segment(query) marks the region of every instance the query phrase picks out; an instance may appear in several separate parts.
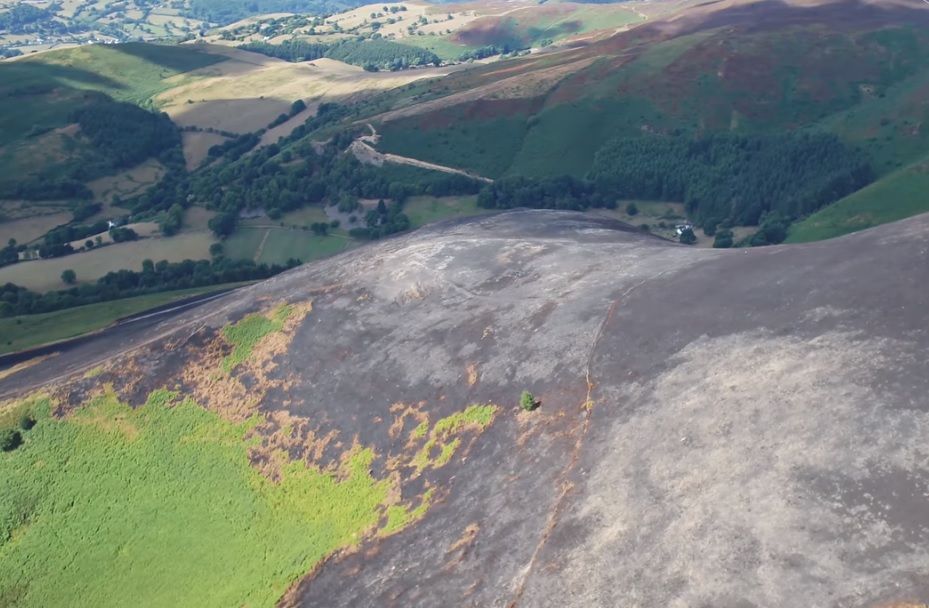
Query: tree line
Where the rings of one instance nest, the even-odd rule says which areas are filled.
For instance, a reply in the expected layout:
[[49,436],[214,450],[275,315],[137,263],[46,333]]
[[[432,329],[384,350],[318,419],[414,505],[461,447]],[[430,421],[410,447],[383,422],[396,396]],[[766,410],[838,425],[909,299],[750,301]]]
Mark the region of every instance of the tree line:
[[440,65],[441,59],[433,52],[409,45],[382,39],[362,39],[348,40],[331,43],[319,43],[295,39],[276,44],[264,42],[251,42],[237,47],[292,62],[310,61],[322,58],[328,58],[363,67],[371,71],[384,70],[396,71],[413,67],[432,65]]
[[618,198],[683,201],[690,217],[705,227],[713,228],[724,221],[734,225],[757,225],[767,214],[776,213],[788,221],[807,215],[865,186],[873,180],[873,172],[864,154],[845,145],[835,135],[815,133],[786,133],[749,135],[713,134],[696,137],[680,134],[673,136],[622,137],[609,141],[597,152],[588,178],[599,192]]
[[11,283],[0,286],[0,317],[44,313],[73,307],[164,291],[169,291],[227,283],[265,279],[299,264],[299,260],[289,260],[286,265],[258,265],[250,260],[233,260],[218,258],[213,260],[185,261],[174,263],[145,261],[141,272],[129,270],[111,272],[92,283],[84,284],[67,289],[38,293]]
[[86,92],[83,105],[71,113],[70,120],[80,125],[80,132],[75,138],[90,145],[79,146],[68,163],[63,166],[50,167],[30,176],[21,176],[0,183],[0,198],[16,198],[30,200],[71,199],[87,200],[93,196],[84,182],[136,165],[153,156],[170,168],[184,165],[180,132],[166,114],[150,112],[130,103],[117,102],[102,93]]

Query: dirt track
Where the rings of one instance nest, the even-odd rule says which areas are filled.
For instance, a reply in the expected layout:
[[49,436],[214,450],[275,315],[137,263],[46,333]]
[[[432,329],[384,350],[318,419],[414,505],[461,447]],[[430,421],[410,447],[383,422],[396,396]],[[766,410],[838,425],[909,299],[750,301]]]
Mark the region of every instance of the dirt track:
[[362,163],[378,166],[382,166],[385,162],[413,166],[425,169],[464,176],[487,183],[493,183],[492,179],[469,172],[464,170],[389,153],[382,153],[376,150],[372,145],[378,142],[379,136],[372,125],[368,124],[372,134],[361,136],[351,143],[350,149],[354,156]]

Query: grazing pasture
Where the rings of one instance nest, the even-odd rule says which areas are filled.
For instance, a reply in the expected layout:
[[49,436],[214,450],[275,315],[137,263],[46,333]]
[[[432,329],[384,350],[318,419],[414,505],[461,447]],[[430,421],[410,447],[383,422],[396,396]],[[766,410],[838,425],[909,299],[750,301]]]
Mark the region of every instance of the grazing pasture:
[[94,281],[109,272],[124,269],[140,271],[143,260],[149,259],[155,261],[165,260],[177,262],[187,259],[197,260],[210,258],[209,247],[215,240],[210,232],[187,232],[168,238],[152,238],[114,244],[89,251],[61,257],[19,263],[0,268],[0,283],[10,282],[37,291],[43,291],[65,288],[60,277],[65,268],[75,270],[78,282]]

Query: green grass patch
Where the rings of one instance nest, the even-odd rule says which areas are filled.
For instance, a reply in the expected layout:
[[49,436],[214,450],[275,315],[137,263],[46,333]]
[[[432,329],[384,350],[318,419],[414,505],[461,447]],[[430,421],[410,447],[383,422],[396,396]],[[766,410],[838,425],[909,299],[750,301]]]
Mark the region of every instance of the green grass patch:
[[438,197],[428,196],[420,196],[412,197],[404,203],[404,213],[409,217],[413,227],[419,227],[434,222],[449,219],[467,217],[487,213],[487,210],[477,206],[477,197],[473,195]]
[[243,285],[248,283],[235,283],[153,294],[94,304],[48,313],[0,318],[0,354],[14,352],[78,336],[104,328],[120,318],[135,314],[181,299]]
[[[280,480],[270,481],[249,464],[250,433],[257,420],[237,425],[165,391],[156,391],[142,407],[132,408],[108,394],[98,397],[63,420],[50,416],[52,405],[46,398],[30,402],[38,424],[23,435],[25,443],[0,457],[0,604],[22,607],[187,606],[274,606],[291,583],[333,551],[357,543],[363,534],[377,526],[390,492],[390,481],[373,479],[368,471],[375,454],[364,448],[351,453],[339,474],[317,471],[300,462],[284,461],[280,468]],[[398,530],[423,514],[429,502],[423,507],[387,516],[392,531]]]
[[287,319],[292,312],[292,307],[288,305],[281,305],[268,316],[260,314],[251,314],[236,323],[223,328],[222,332],[223,338],[233,346],[232,352],[223,359],[223,369],[227,374],[250,357],[254,348],[261,339],[272,333],[281,331]]
[[[358,240],[352,239],[339,230],[327,236],[319,236],[301,228],[279,227],[265,228],[257,227],[257,223],[252,226],[245,225],[238,228],[235,233],[224,242],[224,248],[227,256],[234,259],[252,259],[259,263],[275,264],[284,264],[291,258],[307,262],[325,258],[347,250],[359,244]],[[291,222],[296,225],[312,216],[308,214],[304,220],[297,217],[285,221],[285,226]]]
[[474,46],[456,43],[444,36],[436,35],[425,35],[421,36],[409,36],[402,39],[403,43],[430,51],[434,53],[444,61],[457,61],[463,53],[473,50]]
[[908,217],[929,211],[929,157],[898,171],[846,197],[791,226],[786,243],[799,243],[828,239]]
[[430,488],[423,496],[421,500],[420,505],[413,509],[405,505],[392,505],[387,508],[387,519],[386,523],[380,532],[380,536],[387,536],[408,527],[411,524],[423,518],[431,504],[432,498],[434,494],[434,489]]
[[[439,468],[447,464],[461,445],[460,434],[468,430],[481,431],[491,424],[498,410],[497,406],[490,404],[484,405],[472,405],[462,411],[441,419],[434,424],[428,434],[428,439],[411,460],[418,473],[428,468]],[[426,434],[423,428],[423,422],[411,432],[411,438],[415,440],[423,438]]]

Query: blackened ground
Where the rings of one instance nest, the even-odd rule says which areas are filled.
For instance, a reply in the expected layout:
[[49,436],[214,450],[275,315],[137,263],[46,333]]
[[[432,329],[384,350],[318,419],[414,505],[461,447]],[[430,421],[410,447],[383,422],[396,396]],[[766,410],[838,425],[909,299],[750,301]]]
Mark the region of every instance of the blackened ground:
[[[160,383],[169,385],[223,325],[280,301],[314,303],[272,373],[277,382],[258,406],[267,411],[284,410],[342,438],[376,447],[375,470],[404,448],[390,431],[391,407],[401,403],[439,419],[472,403],[494,402],[503,409],[489,430],[469,439],[453,463],[403,487],[414,496],[430,483],[438,499],[420,523],[391,538],[367,541],[356,551],[336,556],[301,581],[281,603],[306,606],[715,606],[866,606],[929,599],[929,371],[925,355],[929,346],[929,217],[919,217],[824,243],[745,250],[695,250],[646,237],[618,224],[570,212],[518,211],[429,228],[289,272],[113,342],[87,343],[0,382],[0,394],[21,393],[90,367],[111,353],[129,351],[134,373],[146,376],[135,400]],[[524,388],[542,400],[539,411],[521,414],[516,403]]]

